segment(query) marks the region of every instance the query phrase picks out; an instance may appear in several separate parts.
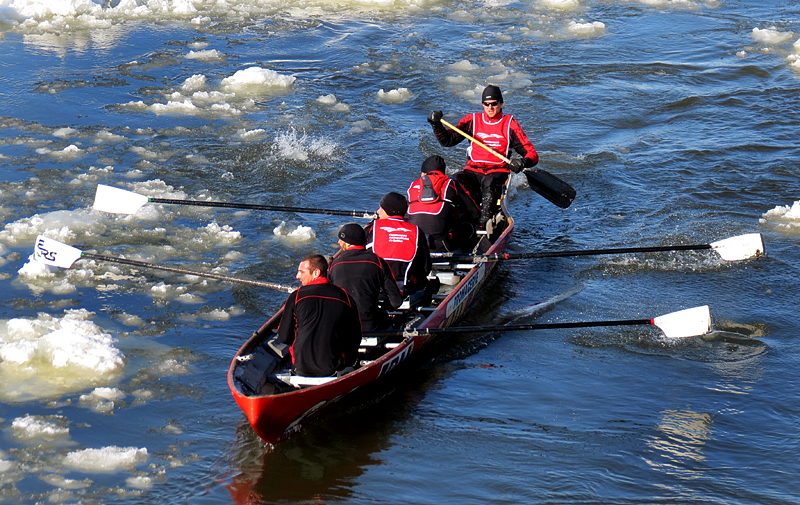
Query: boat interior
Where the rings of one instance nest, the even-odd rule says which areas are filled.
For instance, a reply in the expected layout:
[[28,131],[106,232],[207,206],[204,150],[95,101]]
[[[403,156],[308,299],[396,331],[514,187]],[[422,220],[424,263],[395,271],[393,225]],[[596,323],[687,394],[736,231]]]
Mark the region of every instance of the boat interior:
[[[236,362],[232,380],[240,392],[246,396],[261,396],[287,393],[329,382],[355,370],[349,367],[336,376],[324,377],[306,377],[293,374],[287,346],[277,341],[276,335],[280,320],[279,312],[250,339],[251,346],[244,346],[235,358]],[[400,345],[408,336],[408,332],[420,327],[479,262],[454,261],[434,254],[432,268],[429,278],[429,285],[433,288],[408,297],[398,309],[389,312],[391,325],[384,336],[369,335],[362,338],[359,350],[359,359],[355,369],[368,365]],[[504,213],[500,211],[487,224],[486,229],[477,235],[475,244],[471,251],[473,255],[485,254],[510,223]]]

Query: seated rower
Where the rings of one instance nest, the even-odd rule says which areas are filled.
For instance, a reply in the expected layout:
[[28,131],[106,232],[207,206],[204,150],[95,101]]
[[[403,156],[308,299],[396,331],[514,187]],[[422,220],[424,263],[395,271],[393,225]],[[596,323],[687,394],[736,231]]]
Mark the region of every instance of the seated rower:
[[303,258],[298,267],[296,277],[303,286],[290,294],[285,303],[282,317],[278,332],[278,340],[290,346],[294,374],[303,376],[316,377],[331,376],[344,369],[355,365],[361,340],[361,328],[357,307],[351,296],[343,289],[330,283],[327,278],[328,264],[323,255],[313,254]]
[[379,218],[366,226],[367,248],[372,250],[389,264],[400,289],[404,296],[408,296],[424,289],[427,282],[427,276],[432,267],[427,239],[424,233],[419,227],[404,220],[408,207],[405,196],[395,192],[390,192],[382,198],[377,213]]
[[477,223],[481,212],[478,206],[461,184],[447,176],[445,172],[446,167],[444,159],[440,155],[429,156],[422,164],[420,179],[413,182],[407,191],[409,204],[407,214],[407,220],[421,228],[428,237],[430,252],[442,252],[471,249],[471,240],[474,236],[474,227]]
[[403,300],[391,269],[385,260],[365,248],[366,234],[363,228],[356,223],[342,225],[338,234],[341,251],[329,264],[329,278],[334,285],[344,288],[354,299],[357,305],[363,331],[383,330],[388,328],[390,323],[387,311],[378,304],[383,297],[392,309],[399,307]]

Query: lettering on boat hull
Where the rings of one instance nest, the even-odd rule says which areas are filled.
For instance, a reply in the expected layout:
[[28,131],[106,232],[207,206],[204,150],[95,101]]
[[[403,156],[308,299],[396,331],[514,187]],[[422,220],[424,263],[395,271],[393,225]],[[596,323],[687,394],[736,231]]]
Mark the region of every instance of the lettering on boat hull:
[[413,350],[413,341],[392,359],[383,364],[380,372],[379,377],[387,373],[393,369],[409,356]]
[[486,269],[485,263],[481,263],[473,270],[473,274],[452,297],[448,303],[446,309],[446,317],[449,318],[454,312],[462,310],[462,305],[466,306],[471,299],[471,296],[475,290],[480,284],[484,277]]

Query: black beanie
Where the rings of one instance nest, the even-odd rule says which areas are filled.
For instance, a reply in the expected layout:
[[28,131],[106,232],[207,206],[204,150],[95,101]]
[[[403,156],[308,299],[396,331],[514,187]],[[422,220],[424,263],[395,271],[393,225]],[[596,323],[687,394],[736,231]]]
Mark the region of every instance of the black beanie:
[[421,173],[428,173],[432,171],[438,171],[445,174],[445,167],[446,167],[444,159],[438,155],[428,157],[422,164],[421,169]]
[[338,231],[338,238],[351,245],[362,246],[366,245],[366,234],[363,228],[356,223],[349,223],[342,226]]
[[503,99],[501,91],[499,87],[492,85],[488,85],[484,90],[482,94],[482,101],[492,100],[496,100],[502,103]]
[[404,216],[408,207],[406,197],[396,192],[390,192],[383,197],[380,202],[380,207],[390,216]]

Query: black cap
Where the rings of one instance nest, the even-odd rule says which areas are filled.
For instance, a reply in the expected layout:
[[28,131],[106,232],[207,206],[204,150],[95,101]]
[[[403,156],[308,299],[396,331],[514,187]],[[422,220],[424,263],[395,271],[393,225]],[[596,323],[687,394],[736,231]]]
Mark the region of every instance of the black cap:
[[482,96],[481,100],[483,101],[492,100],[496,100],[502,103],[503,99],[501,91],[499,87],[492,85],[488,85],[484,90],[481,96]]
[[438,155],[434,155],[429,157],[422,163],[421,170],[422,173],[428,173],[432,171],[438,171],[444,173],[446,167],[444,159]]
[[396,192],[390,192],[383,197],[380,202],[380,207],[390,216],[404,216],[408,207],[406,197]]
[[366,234],[363,228],[356,223],[349,223],[342,226],[338,231],[338,238],[351,245],[362,246],[366,245]]

